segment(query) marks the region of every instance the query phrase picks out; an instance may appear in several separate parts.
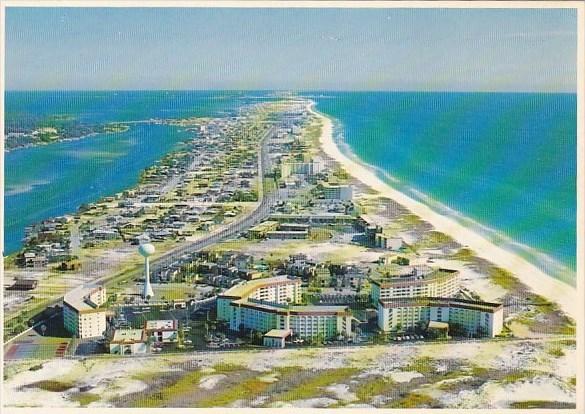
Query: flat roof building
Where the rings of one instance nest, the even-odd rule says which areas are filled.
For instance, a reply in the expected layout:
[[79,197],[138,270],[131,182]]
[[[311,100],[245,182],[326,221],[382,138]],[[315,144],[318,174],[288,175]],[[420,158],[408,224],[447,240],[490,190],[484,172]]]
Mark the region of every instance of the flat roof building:
[[173,319],[169,320],[152,320],[146,321],[144,329],[148,337],[153,339],[155,342],[164,343],[174,343],[178,341],[178,321]]
[[102,336],[106,330],[106,314],[105,309],[99,307],[107,301],[105,287],[101,286],[81,286],[65,294],[63,301],[63,310],[64,326],[66,330],[76,337],[82,339]]
[[418,271],[415,267],[411,269],[415,270],[404,274],[376,279],[371,279],[371,300],[374,305],[380,300],[384,300],[392,298],[435,297],[454,297],[459,291],[459,271],[455,270],[439,268],[431,271],[427,273]]
[[111,354],[126,355],[141,354],[145,354],[148,349],[147,342],[148,344],[148,336],[144,329],[119,329],[115,331],[109,346]]
[[421,298],[380,299],[378,303],[378,326],[383,332],[400,331],[408,331],[423,326],[427,327],[430,322],[447,323],[451,331],[462,336],[493,337],[501,333],[503,326],[503,304],[450,298],[425,297]]

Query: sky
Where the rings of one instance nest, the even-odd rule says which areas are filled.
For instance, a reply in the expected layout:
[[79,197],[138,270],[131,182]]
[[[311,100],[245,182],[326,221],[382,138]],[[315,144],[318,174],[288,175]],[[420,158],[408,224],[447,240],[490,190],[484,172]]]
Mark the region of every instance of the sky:
[[214,8],[6,8],[6,90],[128,90],[151,89],[214,89],[471,91],[575,92],[576,88],[577,12],[573,9],[271,9]]

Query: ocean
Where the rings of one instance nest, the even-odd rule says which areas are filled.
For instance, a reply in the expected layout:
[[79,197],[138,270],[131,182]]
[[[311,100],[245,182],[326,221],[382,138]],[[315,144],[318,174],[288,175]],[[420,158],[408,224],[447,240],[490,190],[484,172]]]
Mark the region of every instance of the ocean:
[[[576,96],[571,94],[504,93],[315,92],[298,93],[316,101],[318,110],[334,119],[336,139],[343,151],[371,167],[392,186],[473,227],[498,244],[514,250],[549,273],[574,284],[576,260]],[[5,154],[5,255],[20,249],[25,226],[52,216],[75,212],[80,204],[90,202],[132,186],[137,182],[140,171],[180,145],[189,135],[180,128],[168,125],[136,124],[127,132],[96,135],[79,140],[15,150]],[[143,120],[158,117],[167,118],[219,116],[235,112],[240,105],[274,97],[270,92],[219,92],[122,91],[118,92],[6,92],[6,124],[24,125],[57,115],[71,118],[87,124]]]
[[340,93],[325,92],[308,94],[317,103],[316,109],[335,120],[335,138],[342,151],[374,169],[388,184],[414,198],[429,204],[435,209],[471,226],[499,245],[513,250],[548,273],[571,284],[575,284],[576,254],[576,95],[548,93],[466,93],[350,92]]

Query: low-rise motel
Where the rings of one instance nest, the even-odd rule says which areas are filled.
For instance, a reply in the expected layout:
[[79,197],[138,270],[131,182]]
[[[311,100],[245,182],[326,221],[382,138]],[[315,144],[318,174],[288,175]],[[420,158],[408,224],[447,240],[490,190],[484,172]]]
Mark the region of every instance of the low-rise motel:
[[102,337],[106,329],[106,313],[105,309],[99,307],[107,301],[105,286],[81,286],[65,294],[63,302],[63,317],[65,329],[74,336],[81,339],[87,338]]
[[236,286],[218,296],[217,303],[217,316],[219,320],[228,321],[231,330],[238,331],[245,329],[252,329],[265,334],[276,329],[282,338],[282,332],[288,332],[301,338],[313,338],[317,337],[330,338],[340,335],[352,336],[352,316],[348,306],[310,306],[294,305],[301,301],[301,279],[284,276],[274,277],[249,281]]

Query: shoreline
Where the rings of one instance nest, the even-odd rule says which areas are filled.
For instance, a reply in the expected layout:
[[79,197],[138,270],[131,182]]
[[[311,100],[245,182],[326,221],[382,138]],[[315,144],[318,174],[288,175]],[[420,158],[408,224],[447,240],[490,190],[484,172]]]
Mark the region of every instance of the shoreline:
[[307,107],[308,111],[316,116],[324,123],[319,140],[322,151],[340,164],[350,175],[376,191],[400,204],[410,211],[431,224],[435,229],[448,235],[460,243],[467,246],[474,251],[477,256],[485,259],[496,265],[512,272],[520,281],[526,285],[535,293],[557,303],[566,314],[576,321],[579,312],[578,290],[550,276],[520,256],[502,248],[453,219],[440,214],[421,202],[416,200],[393,188],[382,180],[368,167],[349,158],[341,152],[333,138],[333,123],[331,119],[315,110],[315,102],[311,101]]

